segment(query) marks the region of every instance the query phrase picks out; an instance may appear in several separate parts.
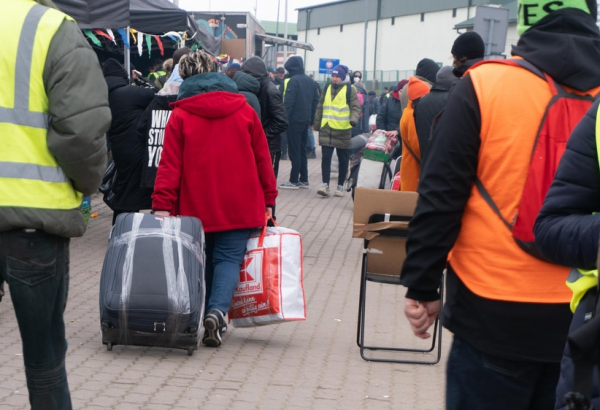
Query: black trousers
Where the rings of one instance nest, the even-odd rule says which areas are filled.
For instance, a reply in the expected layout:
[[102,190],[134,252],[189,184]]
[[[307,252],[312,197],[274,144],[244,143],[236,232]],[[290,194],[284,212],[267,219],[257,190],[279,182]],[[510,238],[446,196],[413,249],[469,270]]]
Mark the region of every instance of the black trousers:
[[323,183],[330,184],[330,179],[331,165],[334,149],[337,153],[339,165],[338,176],[338,185],[343,186],[346,178],[347,170],[348,172],[349,161],[351,153],[351,149],[342,149],[326,146],[322,146],[322,179]]
[[309,123],[290,123],[287,132],[289,157],[292,163],[289,181],[293,183],[303,182],[308,184],[308,165],[306,151]]
[[[282,153],[280,152],[270,152],[275,176],[276,180],[278,178],[278,174],[280,161]],[[273,206],[273,218],[276,219],[275,210],[276,212],[276,206]],[[270,221],[269,220],[268,225],[269,226],[274,226],[274,224]]]
[[281,154],[284,158],[285,157],[288,155],[288,143],[287,132],[285,132],[281,134]]
[[281,150],[278,152],[270,152],[273,168],[276,180],[278,178],[278,174],[280,161],[282,154]]

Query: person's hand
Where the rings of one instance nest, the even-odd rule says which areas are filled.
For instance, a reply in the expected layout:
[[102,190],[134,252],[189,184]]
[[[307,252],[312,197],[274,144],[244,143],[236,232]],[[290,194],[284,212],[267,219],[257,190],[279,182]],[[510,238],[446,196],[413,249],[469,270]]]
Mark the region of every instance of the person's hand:
[[350,121],[350,125],[353,127],[357,125],[356,124],[354,121]]
[[154,214],[155,216],[168,217],[170,216],[170,212],[166,211],[155,211]]
[[417,301],[406,297],[404,311],[407,318],[415,335],[416,336],[422,339],[427,339],[432,336],[427,331],[435,321],[439,314],[441,307],[440,300],[432,301]]
[[388,137],[397,137],[398,135],[398,131],[394,130],[395,131],[389,131],[384,134]]
[[274,216],[273,215],[273,208],[271,207],[267,207],[266,210],[266,214],[270,217]]
[[132,79],[134,80],[138,78],[138,76],[141,77],[142,75],[142,73],[136,70],[132,70]]

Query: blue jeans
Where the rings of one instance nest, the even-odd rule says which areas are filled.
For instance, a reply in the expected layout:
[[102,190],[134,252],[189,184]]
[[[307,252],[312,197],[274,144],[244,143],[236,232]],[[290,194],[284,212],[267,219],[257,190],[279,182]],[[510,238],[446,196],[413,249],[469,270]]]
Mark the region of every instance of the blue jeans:
[[447,364],[446,410],[476,409],[481,410],[554,410],[555,391],[560,371],[559,363],[545,363],[511,360],[483,353],[477,350],[467,343],[455,336]]
[[206,312],[215,309],[219,310],[225,314],[229,311],[230,306],[235,290],[240,278],[240,271],[246,250],[246,245],[252,231],[251,229],[244,229],[210,233],[206,233]]
[[307,147],[307,148],[312,149],[316,147],[315,142],[314,132],[309,126],[308,130]]
[[69,239],[56,236],[39,231],[27,232],[24,229],[0,233],[0,277],[7,282],[19,327],[22,340],[24,362],[30,403],[33,410],[72,409],[65,365],[65,358],[67,347],[63,314],[67,303],[69,280]]

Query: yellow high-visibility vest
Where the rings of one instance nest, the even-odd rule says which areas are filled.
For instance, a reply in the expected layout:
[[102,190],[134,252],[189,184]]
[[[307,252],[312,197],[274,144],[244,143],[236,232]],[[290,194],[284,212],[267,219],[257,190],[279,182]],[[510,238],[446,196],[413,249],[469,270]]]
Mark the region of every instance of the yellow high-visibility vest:
[[350,121],[350,112],[349,101],[346,101],[346,96],[347,92],[345,88],[349,86],[347,84],[339,90],[335,98],[332,101],[332,86],[329,86],[323,102],[323,112],[321,124],[321,128],[328,124],[331,129],[340,130],[347,130],[352,128]]
[[0,65],[4,74],[4,81],[0,91],[0,175],[0,207],[14,207],[65,210],[78,208],[82,202],[83,195],[76,191],[47,146],[47,137],[50,120],[48,99],[43,82],[43,73],[51,41],[65,19],[73,20],[59,11],[39,5],[34,0],[1,0],[0,5],[0,15],[5,16],[4,22],[0,27],[0,36],[3,42]]
[[[573,269],[570,274],[567,280],[567,286],[572,290],[573,294],[570,306],[572,311],[574,312],[582,298],[592,288],[598,286],[598,270],[587,270]],[[595,135],[597,147],[597,154],[600,164],[600,120],[600,105],[599,107],[596,123]]]
[[287,87],[290,80],[290,78],[288,78],[284,80],[283,98],[284,99],[285,99],[285,95],[287,91]]

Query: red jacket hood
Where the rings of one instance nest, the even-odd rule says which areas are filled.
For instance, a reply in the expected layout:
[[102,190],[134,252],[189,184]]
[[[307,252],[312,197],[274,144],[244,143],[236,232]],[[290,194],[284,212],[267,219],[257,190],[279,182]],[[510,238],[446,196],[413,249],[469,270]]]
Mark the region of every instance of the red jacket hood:
[[180,108],[193,115],[208,119],[221,118],[229,116],[243,107],[246,102],[244,95],[220,91],[215,91],[202,94],[187,98],[171,103],[172,109]]

